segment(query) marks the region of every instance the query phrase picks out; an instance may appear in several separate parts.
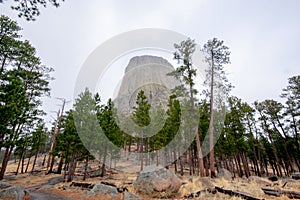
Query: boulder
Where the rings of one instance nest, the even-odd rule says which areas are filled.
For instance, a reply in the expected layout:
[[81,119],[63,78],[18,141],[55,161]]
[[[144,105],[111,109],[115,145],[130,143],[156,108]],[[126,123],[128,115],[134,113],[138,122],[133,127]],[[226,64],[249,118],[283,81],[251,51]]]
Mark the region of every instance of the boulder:
[[140,200],[142,199],[138,196],[130,192],[125,192],[124,195],[124,200]]
[[134,183],[134,187],[136,191],[144,195],[148,195],[152,197],[155,197],[166,198],[178,193],[179,190],[182,184],[181,180],[171,171],[167,170],[166,168],[154,166],[147,166],[144,170],[140,172],[135,182]]
[[100,184],[96,184],[92,189],[92,190],[88,192],[87,196],[100,195],[107,195],[111,197],[112,198],[114,198],[118,196],[119,195],[116,187],[110,186],[111,185]]
[[23,187],[22,186],[14,185],[11,184],[6,182],[0,182],[0,199],[6,199],[23,200],[24,198],[25,192]]
[[268,177],[268,180],[273,181],[273,182],[278,181],[278,177],[275,175]]
[[232,173],[226,169],[224,168],[220,168],[218,171],[218,176],[219,178],[223,178],[227,180],[231,180],[233,177]]

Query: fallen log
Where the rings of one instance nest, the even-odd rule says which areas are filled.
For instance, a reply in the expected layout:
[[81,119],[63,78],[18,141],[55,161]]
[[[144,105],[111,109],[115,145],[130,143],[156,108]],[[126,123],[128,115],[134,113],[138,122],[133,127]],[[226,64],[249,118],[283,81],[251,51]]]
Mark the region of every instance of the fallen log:
[[299,180],[300,180],[300,173],[296,173],[298,174],[292,174],[292,179]]
[[249,194],[243,192],[230,190],[229,189],[225,189],[217,186],[215,186],[215,188],[218,192],[226,194],[231,196],[235,196],[248,200],[262,200],[262,199],[254,197]]
[[276,196],[279,197],[277,196],[285,195],[290,198],[295,199],[300,199],[300,192],[291,191],[285,190],[278,190],[267,188],[261,188],[264,192],[265,194],[270,195]]
[[72,182],[70,186],[77,187],[79,187],[83,188],[92,189],[93,188],[95,184],[85,183],[76,182]]
[[206,192],[214,194],[216,193],[216,190],[214,189],[208,189],[206,190],[202,190],[192,193],[185,195],[184,194],[184,198],[190,199],[191,198],[196,198],[200,196],[202,192],[203,193],[207,193]]
[[103,181],[102,181],[99,183],[106,185],[114,187],[117,187],[115,184]]
[[[88,183],[72,182],[70,186],[73,187],[79,187],[87,189],[94,189],[92,188],[96,185],[94,184]],[[123,186],[121,186],[119,187],[112,183],[101,181],[100,184],[111,186],[116,188],[119,193],[122,193],[126,191],[128,192],[129,191],[127,187]]]
[[128,188],[124,186],[119,187],[112,183],[102,181],[99,183],[106,185],[111,186],[116,188],[119,193],[122,193],[126,191],[128,192]]

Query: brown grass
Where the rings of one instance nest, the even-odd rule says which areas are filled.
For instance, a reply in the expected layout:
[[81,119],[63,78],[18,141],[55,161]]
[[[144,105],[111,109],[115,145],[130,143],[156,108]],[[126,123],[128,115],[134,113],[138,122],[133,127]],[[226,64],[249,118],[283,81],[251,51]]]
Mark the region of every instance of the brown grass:
[[[210,180],[214,185],[237,191],[244,192],[256,197],[268,200],[281,199],[290,199],[284,196],[280,197],[269,196],[264,194],[261,188],[266,186],[257,184],[255,181],[250,181],[247,179],[237,178],[234,180],[226,180],[222,178]],[[43,171],[32,176],[30,173],[15,175],[14,174],[17,168],[17,163],[10,161],[8,166],[6,175],[9,175],[17,180],[6,180],[6,181],[17,185],[21,185],[25,188],[41,185],[47,183],[50,179],[62,175],[54,174],[45,175],[45,168],[36,168]],[[123,199],[123,194],[121,194],[116,198],[112,198],[106,195],[99,195],[86,197],[88,190],[74,187],[70,187],[70,183],[60,183],[49,189],[40,189],[40,191],[62,195],[74,199],[78,200],[111,199],[116,200]],[[110,173],[104,177],[90,178],[85,181],[82,181],[83,176],[74,176],[74,182],[80,182],[96,184],[105,181],[120,186],[126,186],[130,192],[135,193],[132,183],[134,182],[138,173],[120,172],[112,171],[115,173]],[[185,184],[181,188],[178,194],[172,199],[182,199],[184,195],[207,189],[205,187],[197,176],[191,176],[185,175],[180,177]],[[300,192],[300,181],[289,181],[283,189],[282,187],[286,180],[283,179],[278,181],[276,185],[265,178],[261,180],[271,183],[273,189],[280,189],[296,191]],[[213,200],[218,199],[239,200],[242,198],[236,197],[231,197],[231,196],[219,193],[215,194],[205,193],[201,193],[200,197],[194,199],[209,199]],[[98,162],[93,161],[90,165],[93,169],[99,166]],[[155,199],[142,195],[138,194],[143,200],[150,200]],[[78,167],[82,167],[82,163],[79,163]],[[26,195],[25,199],[30,199],[30,197]],[[39,162],[43,158],[41,155]],[[28,163],[26,159],[24,163]],[[28,168],[31,169],[31,164]]]

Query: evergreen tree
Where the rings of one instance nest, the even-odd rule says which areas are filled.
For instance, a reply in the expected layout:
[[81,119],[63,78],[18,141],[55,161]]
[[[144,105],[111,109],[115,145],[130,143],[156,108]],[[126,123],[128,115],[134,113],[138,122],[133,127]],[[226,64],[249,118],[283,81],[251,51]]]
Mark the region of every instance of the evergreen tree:
[[17,140],[22,136],[22,132],[31,127],[40,120],[39,117],[45,113],[39,108],[42,104],[41,97],[48,95],[50,91],[49,82],[51,79],[50,74],[53,68],[49,68],[41,64],[40,58],[36,57],[36,52],[34,47],[32,47],[28,41],[19,40],[20,35],[17,33],[21,29],[17,24],[17,23],[2,15],[0,18],[1,31],[0,36],[0,49],[1,53],[0,57],[1,61],[0,82],[0,108],[1,112],[0,139],[0,149],[5,148],[5,154],[2,160],[2,165],[0,173],[0,180],[2,180],[4,175],[9,158]]
[[229,84],[224,72],[223,65],[231,63],[229,57],[230,53],[229,48],[223,44],[224,42],[216,38],[212,38],[214,39],[210,40],[204,45],[202,50],[205,54],[205,61],[209,64],[209,68],[207,72],[206,82],[205,83],[209,85],[210,89],[208,93],[210,97],[210,123],[209,127],[210,145],[210,166],[211,176],[214,177],[216,176],[215,168],[214,147],[214,102],[218,99],[213,99],[220,94],[221,102],[227,93],[228,94],[232,86]]
[[142,129],[151,123],[150,112],[151,105],[149,104],[146,96],[143,90],[142,90],[138,92],[136,102],[136,106],[133,107],[133,110],[132,119],[141,129],[138,129],[142,131],[139,133],[137,133],[141,139],[140,138],[140,143],[141,163],[141,170],[143,170],[144,160],[143,162],[144,156],[143,157],[144,149],[144,145],[145,129]]
[[77,132],[77,130],[74,121],[73,114],[74,110],[71,110],[66,113],[66,115],[62,125],[63,129],[62,133],[58,134],[57,136],[55,149],[54,154],[59,154],[64,157],[69,170],[68,171],[67,182],[68,182],[72,181],[76,166],[77,161],[84,158],[89,153],[88,151],[83,144]]
[[[178,93],[176,90],[180,89],[183,90],[179,93],[187,94],[189,98],[190,108],[190,113],[192,114],[196,113],[194,103],[195,105],[195,95],[197,94],[197,90],[194,88],[195,84],[196,70],[192,60],[192,56],[196,49],[195,41],[188,38],[187,40],[183,41],[179,44],[173,44],[176,50],[174,54],[174,59],[176,59],[180,65],[179,67],[169,74],[175,77],[181,81],[182,85],[175,88],[175,92]],[[199,166],[200,174],[202,176],[204,176],[204,169],[203,158],[198,131],[198,126],[192,127],[190,131],[195,131],[197,151],[197,158]],[[190,161],[190,175],[192,172],[192,166]],[[197,118],[195,116],[190,118]]]

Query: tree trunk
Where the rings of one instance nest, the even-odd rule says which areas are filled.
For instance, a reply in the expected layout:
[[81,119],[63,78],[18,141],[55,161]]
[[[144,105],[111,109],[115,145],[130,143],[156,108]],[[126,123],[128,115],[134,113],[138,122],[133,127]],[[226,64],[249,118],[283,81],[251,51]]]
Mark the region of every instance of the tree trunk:
[[25,173],[27,173],[30,162],[32,156],[29,156],[28,161],[26,166]]
[[43,162],[42,161],[42,166],[46,165],[45,164],[46,159],[46,155],[44,155]]
[[210,166],[211,176],[212,178],[216,177],[214,152],[214,129],[213,125],[214,121],[214,100],[214,92],[213,94],[214,86],[214,56],[213,51],[211,51],[212,55],[211,68],[211,76],[210,95],[210,113],[209,132],[209,138],[210,154],[209,152],[210,160]]
[[89,151],[86,156],[86,160],[85,164],[84,171],[83,181],[85,181],[87,176],[87,172],[89,159]]
[[70,165],[68,171],[67,182],[71,182],[73,179],[74,174],[76,167],[76,161],[74,153],[71,157]]
[[241,166],[239,154],[236,154],[235,157],[235,159],[238,170],[239,177],[243,177],[244,174]]
[[143,148],[144,144],[143,139],[144,139],[142,134],[141,143],[141,154],[140,152],[141,159],[140,157],[141,161],[141,172],[143,169],[143,160],[144,154],[143,156],[144,150]]
[[1,66],[0,73],[1,75],[4,70],[5,63],[7,58],[7,56],[5,53],[4,56]]
[[102,165],[101,172],[100,176],[103,177],[106,175],[106,168],[105,170],[106,164],[105,166],[106,161],[107,147],[105,146],[104,156],[103,157],[103,161]]
[[245,177],[246,175],[247,179],[250,175],[250,174],[249,170],[248,165],[245,154],[246,153],[242,152],[238,155],[240,155],[243,165]]
[[51,156],[50,167],[47,173],[50,174],[48,173],[53,173],[53,168],[55,160],[55,156],[53,155]]
[[203,161],[203,157],[202,150],[200,144],[200,140],[198,132],[198,125],[196,128],[195,134],[196,132],[195,136],[196,134],[196,142],[198,157],[197,156],[198,160],[199,168],[200,172],[200,176],[203,177],[205,176],[204,165]]
[[58,164],[58,168],[56,173],[59,174],[61,174],[63,165],[63,161],[64,159],[62,155],[61,156]]
[[65,182],[67,174],[67,171],[69,167],[69,162],[67,162],[67,156],[66,159],[64,167],[64,182]]
[[[294,170],[292,164],[292,162],[290,156],[288,152],[287,145],[287,138],[288,138],[287,134],[284,129],[280,121],[279,120],[278,115],[276,120],[281,130],[285,137],[283,138],[280,133],[276,126],[276,125],[272,120],[272,123],[274,127],[280,136],[281,140],[282,140],[286,156],[287,159],[285,160],[286,168],[285,166],[286,170],[286,175],[290,175],[290,171],[293,171]],[[288,169],[290,168],[291,170]]]
[[207,176],[208,178],[209,174],[209,161],[208,156],[205,156],[205,176]]
[[39,149],[40,148],[38,148],[35,154],[35,155],[32,168],[31,171],[32,174],[33,172],[35,167],[37,156],[38,158]]
[[6,169],[9,159],[10,156],[13,149],[13,147],[12,146],[8,146],[5,152],[2,162],[1,170],[0,171],[0,180],[3,180],[5,173]]
[[24,155],[21,155],[19,159],[18,165],[16,170],[15,175],[18,175],[19,169],[21,163],[22,157]]
[[180,158],[180,173],[182,177],[184,174],[184,167],[182,159],[182,156],[180,156],[179,160]]
[[21,174],[25,173],[24,172],[24,165],[26,154],[26,150],[25,150],[22,158],[21,165]]

